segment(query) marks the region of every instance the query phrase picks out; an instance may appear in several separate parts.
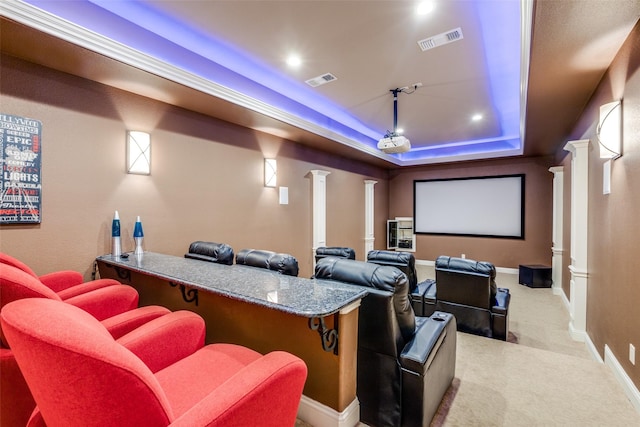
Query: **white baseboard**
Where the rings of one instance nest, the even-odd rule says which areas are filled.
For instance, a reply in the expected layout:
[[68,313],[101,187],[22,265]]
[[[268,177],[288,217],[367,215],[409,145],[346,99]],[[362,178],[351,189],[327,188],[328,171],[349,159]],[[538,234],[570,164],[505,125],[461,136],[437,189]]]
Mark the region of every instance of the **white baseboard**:
[[427,260],[420,260],[416,259],[415,262],[418,265],[422,265],[432,267],[436,266],[435,265],[435,261]]
[[508,274],[519,275],[519,269],[513,268],[496,267],[496,271],[497,273]]
[[605,358],[604,362],[612,371],[615,377],[622,386],[625,393],[637,411],[640,412],[640,391],[637,389],[632,381],[618,361],[608,345],[605,344],[605,351],[604,349]]
[[587,349],[594,360],[600,363],[604,363],[604,362],[597,349],[593,342],[588,334],[584,334],[586,335],[585,342]]
[[304,395],[303,394],[298,411],[298,418],[303,421],[308,423],[315,427],[354,427],[359,423],[360,413],[359,401],[356,397],[347,407],[344,411],[339,412]]
[[569,333],[573,340],[576,341],[582,342],[586,342],[588,336],[586,332],[587,331],[576,329],[573,324],[573,321],[569,321]]
[[556,295],[560,295],[567,311],[568,312],[570,313],[570,302],[567,297],[563,289],[561,287],[557,292],[555,288],[554,287],[553,292]]

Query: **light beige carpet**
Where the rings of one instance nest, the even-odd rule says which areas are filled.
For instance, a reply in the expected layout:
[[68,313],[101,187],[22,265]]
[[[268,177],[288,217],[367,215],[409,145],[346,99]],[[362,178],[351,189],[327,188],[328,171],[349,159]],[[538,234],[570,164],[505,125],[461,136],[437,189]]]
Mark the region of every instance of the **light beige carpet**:
[[[476,426],[569,426],[592,427],[640,426],[640,415],[629,401],[608,367],[592,359],[584,343],[573,341],[568,333],[569,316],[560,296],[554,295],[549,288],[533,289],[517,284],[517,274],[498,274],[497,286],[509,288],[512,296],[509,312],[509,343],[458,332],[456,375],[432,423],[431,427]],[[435,277],[433,267],[417,266],[419,280]],[[297,426],[309,426],[301,421]]]
[[[640,426],[640,415],[629,401],[608,367],[592,359],[584,343],[572,340],[568,332],[569,316],[560,296],[554,295],[550,288],[533,289],[517,284],[517,274],[498,274],[497,286],[509,288],[512,296],[509,312],[509,343],[458,332],[456,377],[432,423],[432,427],[453,426]],[[434,277],[432,270],[423,271],[429,277]]]

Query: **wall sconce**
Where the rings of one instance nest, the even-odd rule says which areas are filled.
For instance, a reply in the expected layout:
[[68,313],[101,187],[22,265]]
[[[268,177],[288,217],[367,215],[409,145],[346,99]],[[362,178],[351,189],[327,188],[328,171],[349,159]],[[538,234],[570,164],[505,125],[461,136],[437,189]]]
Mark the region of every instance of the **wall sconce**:
[[270,159],[264,158],[264,183],[265,187],[276,187],[277,177],[277,163],[276,159]]
[[597,136],[600,148],[600,158],[615,159],[621,156],[622,124],[621,101],[614,101],[601,106],[600,108],[599,119],[597,130]]
[[127,172],[131,174],[150,175],[151,150],[150,137],[149,133],[137,131],[127,131]]

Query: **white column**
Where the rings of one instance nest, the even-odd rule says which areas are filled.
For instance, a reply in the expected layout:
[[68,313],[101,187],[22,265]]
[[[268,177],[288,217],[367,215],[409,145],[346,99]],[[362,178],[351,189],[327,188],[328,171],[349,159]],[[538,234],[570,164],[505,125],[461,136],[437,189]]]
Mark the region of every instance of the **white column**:
[[365,180],[365,219],[364,223],[365,223],[364,253],[365,259],[369,251],[373,250],[375,238],[374,233],[375,206],[374,203],[374,185],[378,182],[373,180]]
[[563,205],[564,173],[564,167],[563,166],[552,167],[548,170],[554,174],[553,183],[553,218],[552,251],[552,269],[553,293],[557,295],[562,292],[563,258]]
[[588,282],[587,257],[588,229],[588,156],[589,140],[569,141],[563,149],[572,153],[571,170],[571,263],[569,270],[571,275],[570,290],[570,310],[571,320],[569,326],[569,332],[574,340],[581,341],[586,340],[586,317]]
[[320,170],[311,170],[310,173],[312,176],[312,208],[313,246],[312,250],[313,250],[312,258],[315,266],[315,259],[316,249],[319,247],[327,246],[326,239],[326,178],[331,172]]

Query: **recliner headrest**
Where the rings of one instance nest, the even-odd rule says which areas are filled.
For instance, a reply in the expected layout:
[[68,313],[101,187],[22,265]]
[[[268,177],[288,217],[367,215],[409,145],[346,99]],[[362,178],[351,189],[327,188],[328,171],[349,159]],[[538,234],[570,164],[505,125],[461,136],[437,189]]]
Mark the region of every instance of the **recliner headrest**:
[[336,257],[325,257],[318,261],[315,268],[315,279],[324,279],[335,280],[362,286],[393,292],[399,286],[407,286],[407,280],[406,275],[396,268],[359,261]]
[[223,243],[196,241],[190,244],[188,253],[185,254],[185,258],[189,258],[196,259],[229,265],[233,264],[234,253],[232,247]]
[[367,261],[372,262],[378,261],[388,263],[394,263],[400,265],[411,266],[415,266],[415,258],[413,254],[406,252],[401,252],[378,250],[371,250],[367,255]]
[[269,269],[286,275],[297,276],[299,271],[298,262],[296,258],[289,254],[275,252],[266,250],[241,249],[236,256],[236,264]]
[[[18,268],[8,264],[0,263],[0,309],[13,301],[29,298],[45,298],[53,300],[62,301],[59,295],[45,285],[39,280],[28,273]],[[0,327],[0,346],[8,348],[8,345]]]
[[316,250],[316,257],[315,255],[316,261],[322,258],[328,256],[335,256],[343,258],[355,260],[356,255],[354,249],[347,247],[318,247]]
[[[380,265],[367,262],[334,257],[326,257],[319,260],[315,268],[315,279],[334,280],[389,292],[393,304],[396,320],[404,342],[409,341],[415,332],[415,316],[409,295],[409,285],[407,277],[402,271],[395,267]],[[374,294],[364,298],[373,298]]]
[[5,253],[0,252],[0,263],[12,266],[21,270],[27,273],[33,277],[38,278],[38,276],[31,268],[21,261]]
[[270,270],[278,271],[283,274],[293,276],[297,276],[299,271],[298,263],[296,258],[289,254],[277,253],[270,257],[268,261]]
[[367,255],[367,262],[376,263],[374,264],[393,266],[399,268],[406,274],[409,281],[410,293],[414,290],[417,285],[417,275],[415,267],[415,258],[413,254],[406,252],[400,252],[381,250],[372,250]]
[[477,261],[469,259],[460,258],[445,256],[439,256],[436,260],[435,269],[443,269],[484,274],[495,280],[496,274],[495,266],[491,263],[483,261]]

